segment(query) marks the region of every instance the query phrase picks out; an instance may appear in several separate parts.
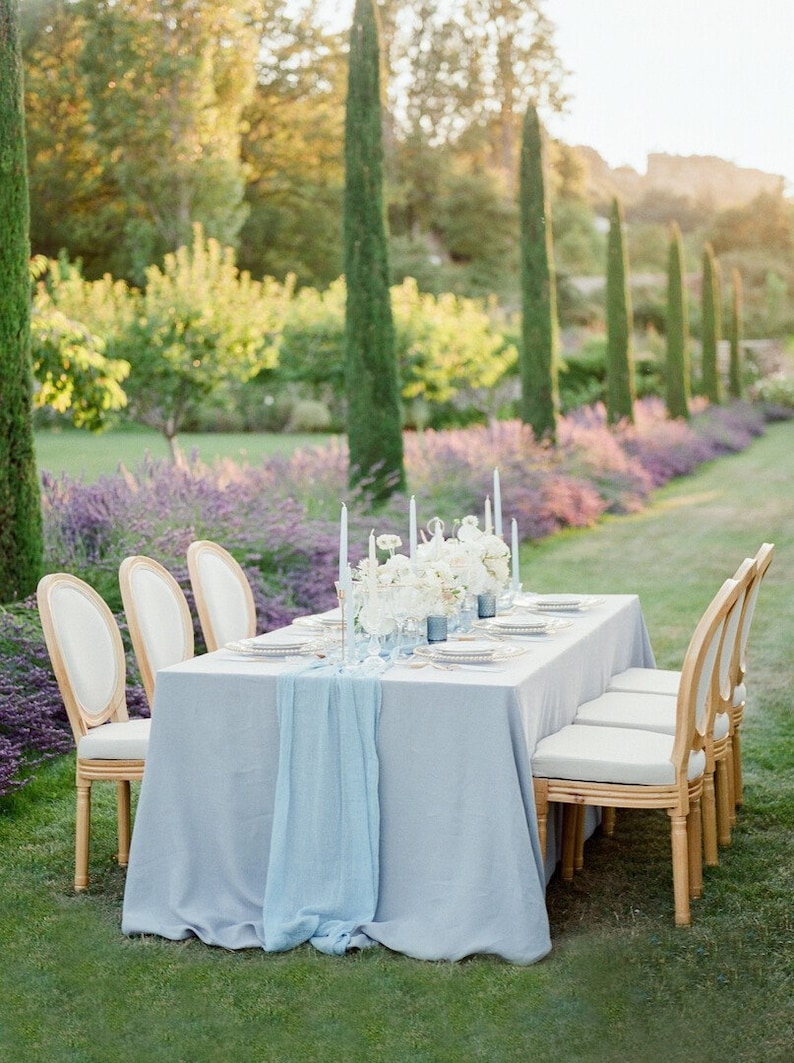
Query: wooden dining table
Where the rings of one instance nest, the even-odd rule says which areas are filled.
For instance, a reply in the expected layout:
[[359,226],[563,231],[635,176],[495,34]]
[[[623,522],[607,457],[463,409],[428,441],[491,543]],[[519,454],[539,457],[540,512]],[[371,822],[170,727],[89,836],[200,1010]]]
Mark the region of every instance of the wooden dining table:
[[[473,954],[495,954],[515,964],[529,964],[547,955],[551,946],[544,890],[559,854],[553,828],[545,854],[539,850],[530,761],[536,742],[571,722],[580,703],[603,693],[611,676],[631,666],[653,667],[653,654],[637,596],[606,595],[569,614],[570,623],[549,634],[510,642],[517,655],[489,666],[438,668],[414,659],[394,664],[381,674],[382,696],[377,734],[379,825],[379,881],[375,916],[357,927],[351,946],[381,945],[414,958],[454,961]],[[136,812],[123,907],[122,930],[127,935],[151,934],[174,940],[193,938],[229,949],[264,948],[263,914],[279,761],[278,678],[294,661],[252,658],[219,649],[158,672],[149,749]]]

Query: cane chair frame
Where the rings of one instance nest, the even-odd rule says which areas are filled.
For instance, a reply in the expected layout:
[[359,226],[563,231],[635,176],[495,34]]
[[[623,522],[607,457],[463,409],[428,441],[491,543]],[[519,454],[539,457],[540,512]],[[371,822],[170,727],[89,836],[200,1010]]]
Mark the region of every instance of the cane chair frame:
[[[688,780],[689,754],[704,749],[710,716],[715,712],[714,698],[706,694],[706,712],[699,711],[703,696],[704,673],[711,687],[729,613],[739,600],[740,588],[736,580],[726,580],[697,625],[685,657],[677,702],[677,722],[671,754],[675,780],[667,785],[622,784],[573,779],[533,776],[541,851],[545,852],[549,803],[582,806],[588,805],[633,808],[664,808],[670,816],[675,925],[689,925],[691,921],[690,898],[702,894],[702,843],[700,805],[703,787],[703,776]],[[574,853],[577,815],[565,817],[564,849]]]
[[[123,644],[116,620],[104,600],[85,582],[68,573],[51,573],[40,580],[37,590],[37,600],[45,640],[54,672],[76,743],[93,729],[108,723],[129,723],[125,694],[126,670]],[[89,712],[76,689],[68,656],[62,645],[56,598],[65,589],[71,590],[96,610],[107,630],[112,656],[106,665],[113,670],[112,689],[103,706],[97,712]],[[127,867],[131,834],[130,782],[143,779],[145,759],[92,759],[81,757],[78,752],[76,760],[75,891],[86,890],[89,879],[88,873],[92,783],[96,781],[114,781],[117,792],[117,827],[118,845],[117,860],[120,866]]]

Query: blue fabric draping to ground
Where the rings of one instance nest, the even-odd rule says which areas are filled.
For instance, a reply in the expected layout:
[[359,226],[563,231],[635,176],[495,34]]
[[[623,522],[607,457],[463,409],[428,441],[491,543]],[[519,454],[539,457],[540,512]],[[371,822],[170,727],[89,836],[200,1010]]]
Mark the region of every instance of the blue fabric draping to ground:
[[264,904],[264,950],[281,952],[308,940],[321,951],[339,955],[347,949],[354,928],[374,918],[378,897],[379,851],[378,761],[376,743],[381,701],[380,677],[326,667],[278,676],[277,698],[280,734],[280,749],[272,835]]

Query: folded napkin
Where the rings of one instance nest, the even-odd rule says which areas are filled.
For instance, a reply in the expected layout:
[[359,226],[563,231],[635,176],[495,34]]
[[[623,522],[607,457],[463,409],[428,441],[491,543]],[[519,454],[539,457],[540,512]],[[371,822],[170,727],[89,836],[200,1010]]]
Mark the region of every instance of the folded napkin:
[[378,896],[379,846],[378,764],[376,742],[381,700],[381,679],[376,675],[341,671],[328,666],[284,674],[278,677],[277,697],[280,731],[280,750],[272,835],[264,903],[264,950],[282,952],[308,940],[321,951],[336,955],[343,954],[357,925],[373,920]]

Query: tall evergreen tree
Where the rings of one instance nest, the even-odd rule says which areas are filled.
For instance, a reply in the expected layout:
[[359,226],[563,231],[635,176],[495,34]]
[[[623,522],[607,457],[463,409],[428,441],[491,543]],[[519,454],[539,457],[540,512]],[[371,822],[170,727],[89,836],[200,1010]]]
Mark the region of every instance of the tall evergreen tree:
[[606,300],[607,340],[607,414],[610,424],[626,419],[633,422],[634,418],[635,382],[632,343],[633,319],[628,280],[628,260],[624,237],[624,221],[622,205],[616,197],[612,204],[607,254]]
[[30,348],[29,214],[19,24],[18,0],[0,0],[0,603],[26,596],[34,591],[41,571],[42,557],[41,507],[32,428],[32,382]]
[[742,382],[742,370],[741,343],[743,328],[743,293],[741,276],[738,270],[734,268],[731,274],[731,285],[732,293],[729,338],[730,351],[729,356],[729,376],[728,387],[729,395],[733,398],[741,398],[743,389]]
[[543,134],[536,108],[531,103],[525,112],[520,164],[521,283],[522,293],[522,345],[520,362],[521,382],[521,419],[533,428],[536,437],[556,440],[557,414],[559,405],[556,352],[556,289],[552,247],[551,216],[545,180]]
[[383,157],[378,27],[374,0],[356,0],[350,39],[348,87],[345,136],[344,256],[347,289],[345,350],[346,358],[347,421],[351,483],[371,483],[376,498],[382,499],[404,484],[403,448],[394,328],[390,303],[388,249],[382,193]]
[[719,403],[721,399],[721,387],[718,362],[718,347],[721,336],[721,288],[719,264],[714,255],[713,249],[710,243],[706,243],[703,250],[702,271],[702,358],[701,365],[703,393],[713,403]]
[[683,248],[680,227],[674,222],[671,227],[669,248],[667,307],[666,405],[670,418],[689,418],[690,378],[688,340],[688,325],[686,295],[684,285],[684,271]]

